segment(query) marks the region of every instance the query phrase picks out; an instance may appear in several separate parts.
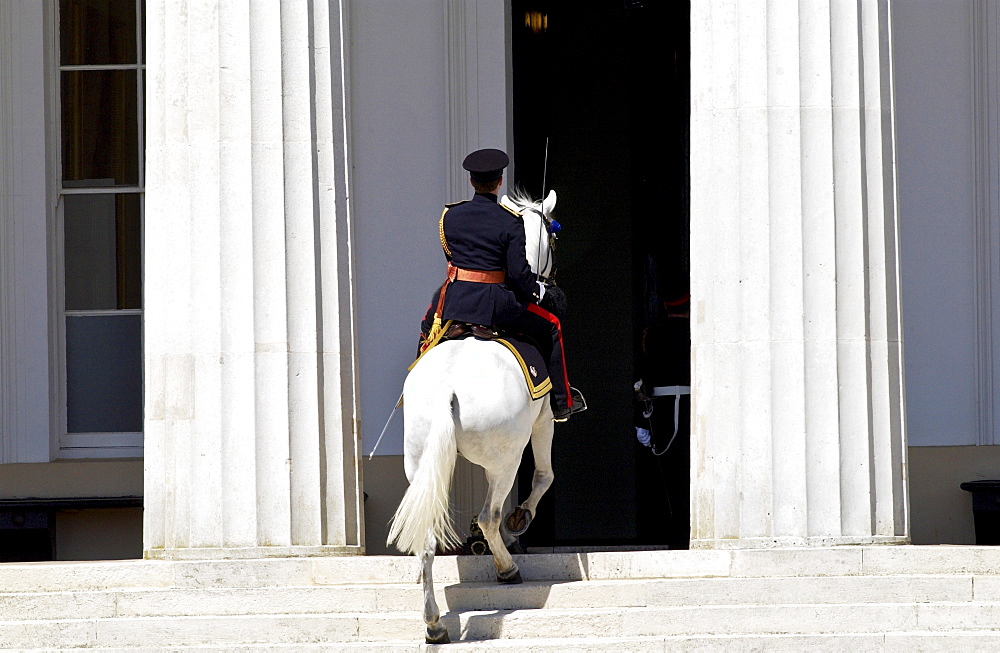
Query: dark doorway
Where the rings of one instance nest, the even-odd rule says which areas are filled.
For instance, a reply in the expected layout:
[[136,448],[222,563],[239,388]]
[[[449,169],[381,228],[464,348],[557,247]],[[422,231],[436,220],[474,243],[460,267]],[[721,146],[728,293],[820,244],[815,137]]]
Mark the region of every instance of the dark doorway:
[[[555,215],[564,226],[556,249],[557,280],[569,299],[564,328],[570,381],[585,393],[590,410],[556,427],[553,455],[556,481],[539,508],[538,518],[522,539],[522,545],[539,547],[625,545],[687,547],[689,530],[689,469],[688,396],[679,401],[678,433],[669,449],[665,449],[674,432],[673,398],[656,398],[652,418],[642,417],[646,405],[636,400],[633,384],[644,374],[648,385],[689,385],[689,336],[682,303],[689,285],[688,241],[689,3],[669,0],[596,0],[592,2],[512,0],[512,21],[514,182],[536,197],[552,188],[559,194]],[[526,497],[533,467],[528,450],[519,479],[519,494]],[[652,448],[639,443],[635,426],[651,427]]]

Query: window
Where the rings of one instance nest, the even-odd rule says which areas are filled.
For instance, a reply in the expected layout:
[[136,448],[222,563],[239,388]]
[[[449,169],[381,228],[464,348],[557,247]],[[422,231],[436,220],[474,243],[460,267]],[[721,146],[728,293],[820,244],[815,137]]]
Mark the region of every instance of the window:
[[143,1],[139,0],[59,0],[58,109],[58,152],[56,282],[59,391],[59,457],[141,456],[143,420],[142,278],[143,224],[143,90],[144,86]]

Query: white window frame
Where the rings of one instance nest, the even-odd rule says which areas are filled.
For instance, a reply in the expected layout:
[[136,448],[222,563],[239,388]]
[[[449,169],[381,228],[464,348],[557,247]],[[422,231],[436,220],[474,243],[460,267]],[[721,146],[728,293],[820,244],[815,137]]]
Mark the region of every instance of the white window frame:
[[[143,309],[69,311],[65,309],[64,231],[64,198],[69,195],[94,194],[139,194],[140,244],[144,259],[144,157],[141,148],[138,159],[138,185],[82,188],[64,188],[62,179],[61,76],[64,71],[91,70],[137,70],[137,113],[139,146],[142,147],[144,131],[144,81],[145,61],[134,64],[84,65],[61,65],[59,1],[51,0],[48,29],[51,40],[49,46],[49,111],[53,118],[50,122],[49,152],[51,189],[50,194],[54,201],[50,219],[51,246],[49,254],[51,330],[50,359],[53,405],[51,431],[51,445],[55,459],[138,458],[143,457],[143,432],[68,433],[67,397],[66,316],[127,315],[143,315]],[[135,0],[136,6],[137,49],[142,52],[143,0]],[[143,296],[145,287],[142,279]]]

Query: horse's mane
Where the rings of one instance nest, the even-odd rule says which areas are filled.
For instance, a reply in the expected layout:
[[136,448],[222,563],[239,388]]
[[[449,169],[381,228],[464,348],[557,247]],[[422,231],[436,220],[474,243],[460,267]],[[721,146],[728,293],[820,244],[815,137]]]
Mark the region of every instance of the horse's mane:
[[542,215],[542,201],[533,199],[525,189],[518,184],[509,189],[508,198],[521,209],[531,209],[535,210]]

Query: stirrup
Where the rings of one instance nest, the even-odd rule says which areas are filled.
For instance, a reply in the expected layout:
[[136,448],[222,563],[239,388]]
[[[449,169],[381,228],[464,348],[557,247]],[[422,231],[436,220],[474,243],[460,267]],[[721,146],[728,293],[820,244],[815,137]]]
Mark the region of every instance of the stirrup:
[[572,407],[565,409],[553,414],[553,421],[561,423],[567,421],[573,415],[587,410],[587,403],[581,392],[577,388],[570,386],[570,393],[573,403]]

